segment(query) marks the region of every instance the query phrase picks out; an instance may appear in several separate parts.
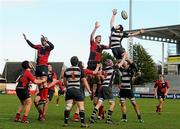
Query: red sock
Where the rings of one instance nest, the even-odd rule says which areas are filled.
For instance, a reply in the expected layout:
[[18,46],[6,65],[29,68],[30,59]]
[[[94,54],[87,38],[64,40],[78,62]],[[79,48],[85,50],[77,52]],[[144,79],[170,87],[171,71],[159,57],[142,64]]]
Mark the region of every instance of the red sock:
[[16,115],[16,119],[20,119],[21,118],[20,113],[17,113]]
[[27,121],[27,116],[24,115],[22,119],[23,122]]
[[103,118],[104,114],[104,106],[100,106],[98,116],[102,116]]
[[77,113],[75,113],[73,117],[73,119],[79,119],[79,114]]

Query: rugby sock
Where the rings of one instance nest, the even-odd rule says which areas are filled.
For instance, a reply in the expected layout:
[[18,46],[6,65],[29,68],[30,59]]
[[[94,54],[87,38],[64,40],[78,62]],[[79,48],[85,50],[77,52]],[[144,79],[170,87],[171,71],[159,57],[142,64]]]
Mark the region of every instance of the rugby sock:
[[100,116],[104,117],[104,106],[100,106],[98,116]]
[[22,122],[26,122],[27,120],[27,116],[24,115],[22,119]]
[[139,114],[137,114],[138,119],[141,119],[141,115]]
[[82,110],[79,112],[80,120],[81,118],[81,123],[85,124],[85,114],[84,110]]
[[122,119],[127,119],[126,116],[126,114],[122,114]]
[[79,119],[78,115],[79,116],[78,112],[77,114],[76,112],[73,117],[74,121],[75,119]]
[[111,119],[113,111],[109,110],[108,111],[107,120],[110,121],[111,121]]
[[94,119],[96,114],[98,110],[97,108],[94,108],[93,112],[91,116],[92,119]]
[[69,114],[70,116],[70,111],[65,110],[64,113],[64,123],[67,124],[68,124]]
[[17,113],[16,116],[16,120],[19,120],[21,118],[20,113]]

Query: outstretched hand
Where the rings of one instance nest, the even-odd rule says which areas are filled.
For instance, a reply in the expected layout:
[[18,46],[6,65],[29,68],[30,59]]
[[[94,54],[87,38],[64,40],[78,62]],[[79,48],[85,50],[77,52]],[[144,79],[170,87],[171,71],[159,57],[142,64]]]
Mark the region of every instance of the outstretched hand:
[[96,29],[100,27],[99,23],[98,22],[97,20],[95,23],[95,27]]
[[23,36],[25,40],[27,40],[26,36],[23,32]]
[[113,9],[112,11],[114,16],[115,15],[117,14],[117,9]]

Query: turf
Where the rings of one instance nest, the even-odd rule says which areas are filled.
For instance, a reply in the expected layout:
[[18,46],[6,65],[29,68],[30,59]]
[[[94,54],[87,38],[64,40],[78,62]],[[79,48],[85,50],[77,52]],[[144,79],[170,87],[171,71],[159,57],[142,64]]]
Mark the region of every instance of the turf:
[[[165,100],[164,110],[162,114],[160,115],[156,114],[155,111],[155,107],[157,103],[157,99],[137,99],[137,103],[139,104],[142,114],[142,116],[145,122],[143,123],[139,123],[136,116],[134,110],[128,100],[127,104],[128,108],[127,114],[128,122],[126,123],[120,122],[120,115],[121,115],[120,111],[118,98],[116,98],[116,105],[115,110],[113,114],[113,120],[115,124],[111,125],[105,124],[105,120],[99,121],[98,121],[94,124],[90,124],[90,128],[93,129],[180,129],[180,101],[171,99],[172,100]],[[27,129],[31,128],[32,129],[61,129],[66,127],[62,127],[63,125],[63,113],[65,105],[64,104],[64,99],[65,98],[61,97],[61,101],[59,106],[55,106],[55,101],[56,97],[54,97],[52,102],[49,105],[49,107],[46,120],[45,122],[39,122],[37,119],[38,114],[33,105],[29,115],[29,119],[31,122],[30,124],[26,124],[18,123],[13,121],[14,119],[19,102],[16,96],[12,95],[0,95],[0,129]],[[87,122],[93,109],[92,104],[92,103],[87,96],[85,104]],[[80,123],[76,122],[70,122],[69,126],[65,128],[72,129],[80,128]],[[108,104],[109,103],[105,102],[105,107],[107,111],[108,109]],[[71,115],[72,117],[72,112]]]

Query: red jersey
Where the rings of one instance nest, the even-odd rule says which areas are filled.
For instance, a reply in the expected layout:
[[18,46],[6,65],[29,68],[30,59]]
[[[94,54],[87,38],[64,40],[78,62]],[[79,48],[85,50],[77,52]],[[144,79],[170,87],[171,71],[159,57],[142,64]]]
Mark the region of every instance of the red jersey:
[[35,79],[33,75],[29,70],[25,70],[22,76],[19,80],[17,87],[24,87],[28,86],[30,82],[34,82]]
[[90,46],[91,44],[90,48],[90,52],[89,61],[95,61],[100,62],[102,57],[102,52],[103,50],[108,48],[108,46],[103,45],[99,44],[99,45],[94,42],[94,40],[93,40],[91,41],[90,42]]
[[37,65],[47,65],[49,56],[50,55],[50,51],[54,49],[54,46],[51,42],[47,41],[48,46],[36,45],[32,44],[29,40],[26,40],[30,47],[31,47],[35,49],[37,49],[38,53],[37,58],[37,63],[36,61]]
[[[47,81],[49,85],[52,81],[53,83],[53,79],[57,79],[57,76],[55,72],[50,73],[52,74],[48,74],[48,76]],[[55,85],[49,88],[51,90],[55,90]]]
[[165,93],[168,88],[170,88],[170,85],[168,81],[166,80],[164,80],[164,84],[162,81],[158,80],[155,82],[154,88],[157,88],[157,91],[159,91],[163,93]]
[[38,51],[37,56],[37,65],[47,65],[49,56],[50,55],[50,51],[53,50],[49,47],[44,47],[41,45],[34,45],[33,48],[37,49],[37,53]]
[[93,75],[93,71],[88,69],[83,69],[85,75]]

